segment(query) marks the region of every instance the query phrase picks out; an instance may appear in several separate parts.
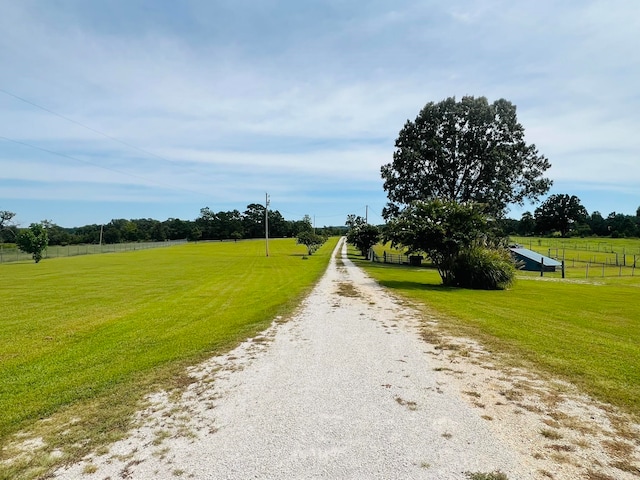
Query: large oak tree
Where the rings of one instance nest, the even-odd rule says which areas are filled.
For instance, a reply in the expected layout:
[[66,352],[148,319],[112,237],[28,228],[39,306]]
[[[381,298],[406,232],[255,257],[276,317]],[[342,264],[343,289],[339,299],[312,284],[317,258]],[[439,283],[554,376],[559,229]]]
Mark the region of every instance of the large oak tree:
[[578,197],[574,195],[570,196],[566,194],[556,194],[551,196],[536,209],[534,213],[538,231],[543,232],[547,232],[555,230],[560,232],[564,238],[575,223],[582,222],[586,222],[588,213]]
[[464,96],[459,103],[452,97],[437,103],[430,102],[420,112],[414,121],[407,121],[397,137],[392,162],[381,167],[381,171],[389,201],[383,212],[385,219],[393,218],[413,201],[437,199],[462,203],[471,202],[483,204],[487,213],[495,217],[502,217],[510,204],[523,204],[525,199],[534,201],[549,190],[552,182],[542,175],[551,165],[546,158],[539,154],[534,144],[525,143],[523,126],[517,121],[515,105],[501,98],[490,105],[485,97]]

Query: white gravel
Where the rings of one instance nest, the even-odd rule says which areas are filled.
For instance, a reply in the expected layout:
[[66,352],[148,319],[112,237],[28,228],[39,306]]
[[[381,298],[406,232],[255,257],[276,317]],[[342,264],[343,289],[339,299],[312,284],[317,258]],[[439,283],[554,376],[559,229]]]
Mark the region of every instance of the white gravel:
[[[112,446],[107,454],[88,456],[84,461],[57,471],[56,479],[248,479],[304,479],[308,478],[365,479],[467,479],[465,472],[504,472],[510,480],[542,478],[589,478],[573,476],[592,467],[573,460],[564,463],[543,448],[548,439],[540,435],[542,413],[526,408],[516,412],[508,400],[498,401],[508,379],[485,361],[468,361],[469,353],[452,357],[421,339],[418,312],[389,295],[344,257],[342,266],[333,260],[326,273],[293,318],[283,323],[277,319],[268,331],[231,352],[195,367],[190,372],[197,380],[177,399],[162,391],[151,398],[151,406],[139,415],[139,427],[126,439]],[[491,399],[491,407],[479,402]],[[469,351],[478,350],[471,341]],[[537,449],[545,454],[532,456]],[[470,359],[483,357],[479,352]]]

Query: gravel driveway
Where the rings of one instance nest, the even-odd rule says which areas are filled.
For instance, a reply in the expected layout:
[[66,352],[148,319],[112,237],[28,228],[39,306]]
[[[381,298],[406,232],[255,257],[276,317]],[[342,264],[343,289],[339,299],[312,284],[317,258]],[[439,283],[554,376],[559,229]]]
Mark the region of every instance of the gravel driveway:
[[[388,294],[346,258],[343,242],[339,244],[343,259],[333,258],[327,272],[291,320],[277,319],[270,329],[231,352],[190,369],[195,381],[180,397],[162,391],[151,398],[151,406],[139,414],[139,427],[126,439],[112,446],[108,453],[90,456],[82,462],[57,472],[55,479],[168,479],[185,478],[208,479],[303,479],[307,478],[366,479],[468,479],[468,472],[504,472],[510,480],[541,478],[590,478],[574,476],[579,466],[531,456],[536,447],[543,451],[545,439],[539,434],[541,414],[524,409],[517,415],[494,413],[478,400],[494,398],[487,393],[488,384],[493,385],[497,399],[506,386],[495,384],[505,377],[477,361],[468,363],[475,373],[461,373],[459,361],[423,340],[417,312]],[[491,402],[512,410],[508,400]]]

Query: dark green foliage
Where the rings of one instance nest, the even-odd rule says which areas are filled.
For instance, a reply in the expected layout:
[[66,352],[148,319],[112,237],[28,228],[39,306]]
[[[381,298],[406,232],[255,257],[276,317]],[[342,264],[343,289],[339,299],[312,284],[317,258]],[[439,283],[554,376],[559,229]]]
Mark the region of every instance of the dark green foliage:
[[536,230],[539,232],[545,232],[558,231],[564,238],[567,234],[576,224],[585,222],[588,215],[587,211],[581,203],[579,198],[574,195],[570,196],[566,194],[552,195],[539,207],[535,211]]
[[376,226],[368,224],[362,217],[357,217],[353,215],[350,215],[347,220],[347,224],[350,228],[347,234],[347,242],[355,246],[360,251],[363,256],[367,257],[370,249],[380,241],[381,237],[380,229]]
[[12,220],[15,216],[15,213],[6,210],[4,211],[0,211],[0,243],[9,242],[14,242],[17,235],[17,227],[12,224]]
[[552,182],[542,176],[551,165],[544,156],[538,154],[536,147],[525,142],[524,129],[517,119],[515,105],[501,98],[490,105],[485,97],[464,96],[458,103],[453,97],[437,103],[430,102],[422,109],[414,121],[407,121],[398,136],[392,162],[381,167],[381,173],[389,201],[382,214],[387,219],[392,218],[413,201],[438,198],[447,201],[480,203],[485,205],[486,212],[495,217],[502,217],[508,205],[513,203],[522,204],[525,199],[534,200],[548,191]]
[[297,244],[305,245],[307,247],[308,255],[311,255],[326,242],[326,238],[317,234],[312,230],[304,230],[298,234],[297,239]]
[[393,220],[389,222],[385,240],[391,241],[393,246],[401,246],[406,248],[409,253],[426,253],[438,270],[445,285],[452,285],[454,268],[460,252],[470,248],[480,240],[486,239],[490,234],[491,227],[483,213],[482,207],[477,204],[461,204],[454,201],[444,201],[437,199],[429,201],[415,201],[406,208]]
[[503,290],[512,285],[515,278],[515,264],[508,250],[503,249],[479,247],[471,247],[460,252],[456,259],[453,271],[451,284],[464,288],[491,290]]
[[47,231],[42,224],[31,224],[29,228],[19,233],[16,240],[17,245],[21,251],[32,254],[32,258],[34,259],[35,263],[39,263],[43,256],[43,253],[46,249],[48,245],[48,236]]
[[0,229],[3,227],[8,226],[11,221],[15,215],[15,213],[8,211],[0,211]]

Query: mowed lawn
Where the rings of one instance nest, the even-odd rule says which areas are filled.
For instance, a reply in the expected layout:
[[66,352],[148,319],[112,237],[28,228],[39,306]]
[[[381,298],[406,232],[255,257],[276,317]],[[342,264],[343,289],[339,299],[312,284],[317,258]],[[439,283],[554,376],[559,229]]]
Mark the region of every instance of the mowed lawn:
[[[31,263],[0,264],[0,445],[20,429],[31,427],[40,419],[80,404],[102,398],[115,409],[113,402],[126,402],[130,409],[152,383],[169,379],[187,364],[203,359],[212,353],[228,349],[239,341],[266,328],[277,315],[290,313],[324,271],[336,241],[334,237],[309,259],[303,258],[305,247],[296,245],[294,239],[270,240],[270,256],[266,258],[264,241],[199,243],[152,250],[45,260],[37,264]],[[97,424],[95,428],[107,429],[112,427]],[[122,417],[104,421],[123,422]]]
[[504,291],[478,291],[443,287],[437,272],[431,269],[377,264],[356,260],[381,284],[437,313],[443,327],[453,333],[478,338],[491,350],[507,353],[513,361],[538,368],[543,371],[573,382],[585,392],[603,401],[616,405],[640,418],[640,278],[586,282],[554,280],[547,281],[536,278],[519,278],[511,289]]

